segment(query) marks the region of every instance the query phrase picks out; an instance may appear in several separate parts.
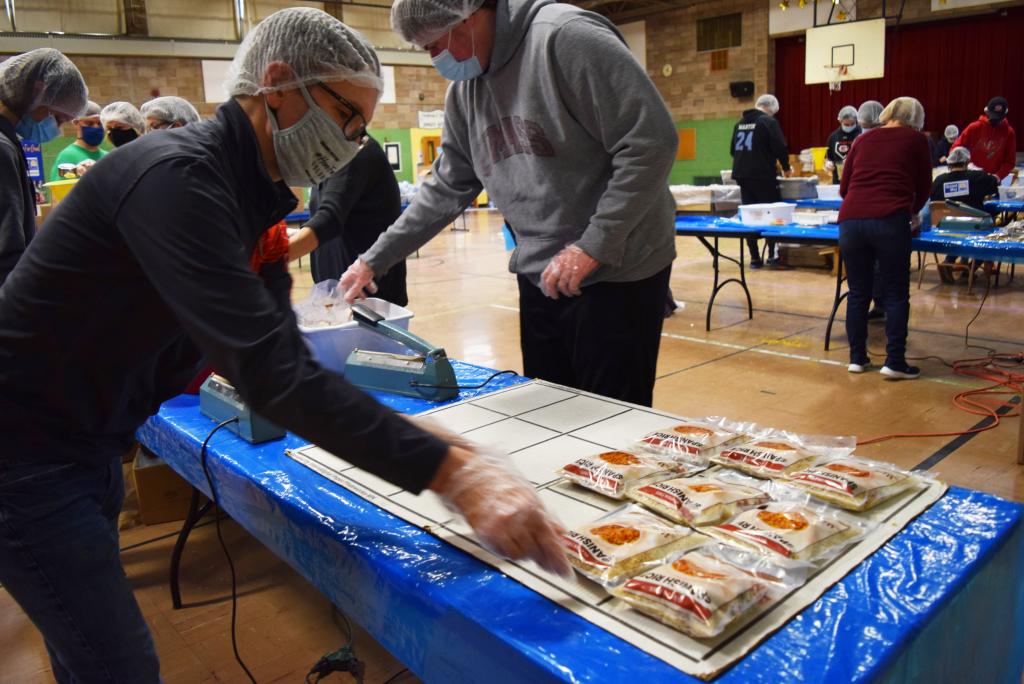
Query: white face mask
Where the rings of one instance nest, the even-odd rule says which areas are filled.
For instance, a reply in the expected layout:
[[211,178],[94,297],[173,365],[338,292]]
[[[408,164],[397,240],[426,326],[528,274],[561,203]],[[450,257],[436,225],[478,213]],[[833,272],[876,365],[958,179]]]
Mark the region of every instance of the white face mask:
[[295,124],[285,129],[279,129],[276,116],[264,101],[273,132],[273,143],[279,170],[285,183],[290,186],[311,187],[319,184],[349,164],[361,148],[360,143],[348,140],[340,126],[314,101],[305,86],[299,86],[300,90],[309,107],[307,113]]

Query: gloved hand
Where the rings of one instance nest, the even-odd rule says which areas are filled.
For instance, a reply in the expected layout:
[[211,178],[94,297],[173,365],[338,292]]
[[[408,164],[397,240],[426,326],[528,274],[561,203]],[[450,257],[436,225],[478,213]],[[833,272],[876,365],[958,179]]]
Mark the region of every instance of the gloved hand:
[[825,171],[831,172],[831,171],[835,170],[835,164],[830,160],[826,160],[824,163],[823,167]]
[[345,303],[352,304],[355,300],[365,298],[364,289],[371,294],[376,293],[378,289],[373,280],[375,274],[372,268],[361,258],[357,258],[340,278],[338,288],[344,292]]
[[466,449],[460,446],[453,446],[430,488],[438,493],[449,509],[462,515],[473,529],[482,544],[492,552],[512,560],[531,559],[547,571],[566,577],[572,577],[572,570],[564,554],[561,536],[564,530],[546,511],[532,485],[512,468],[507,457],[484,451]]
[[540,285],[543,293],[553,299],[558,299],[560,294],[566,296],[578,296],[583,293],[580,288],[581,282],[601,264],[576,245],[569,245],[554,256],[542,273]]

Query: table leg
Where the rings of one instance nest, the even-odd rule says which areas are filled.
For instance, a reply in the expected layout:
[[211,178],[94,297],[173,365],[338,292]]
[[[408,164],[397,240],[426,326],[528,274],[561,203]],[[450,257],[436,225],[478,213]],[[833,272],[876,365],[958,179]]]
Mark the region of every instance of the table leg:
[[211,500],[200,506],[201,493],[197,488],[193,487],[188,513],[180,531],[173,550],[171,560],[169,581],[173,608],[179,610],[182,606],[180,593],[179,576],[180,563],[184,548],[190,533],[196,524],[213,506]]
[[711,316],[713,305],[719,289],[719,276],[720,272],[719,257],[719,243],[718,236],[714,237],[714,246],[708,243],[705,237],[699,236],[698,238],[702,243],[711,253],[713,260],[713,289],[706,310],[706,331],[710,331]]
[[[745,278],[744,246],[742,237],[740,241],[740,255],[738,260],[720,254],[718,235],[713,237],[714,242],[713,246],[704,236],[697,235],[697,238],[712,255],[714,276],[713,283],[713,289],[706,309],[706,331],[710,331],[712,309],[717,295],[724,286],[730,283],[740,284],[744,291],[748,305],[748,320],[753,318],[752,299]],[[740,270],[740,278],[729,278],[720,282],[720,258],[736,263]]]
[[847,296],[849,292],[842,292],[842,284],[845,279],[843,272],[843,262],[841,252],[837,249],[838,268],[837,270],[836,285],[833,305],[827,323],[824,348],[827,352],[830,348],[830,342],[832,330],[836,315],[842,302]]

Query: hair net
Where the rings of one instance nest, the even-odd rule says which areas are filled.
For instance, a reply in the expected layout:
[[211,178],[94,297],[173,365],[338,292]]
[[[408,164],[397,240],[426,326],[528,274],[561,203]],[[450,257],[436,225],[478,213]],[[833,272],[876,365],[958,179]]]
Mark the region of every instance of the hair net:
[[175,124],[186,125],[197,122],[201,119],[194,106],[183,98],[175,96],[162,96],[143,103],[139,111],[144,118],[153,118],[165,125],[170,126]]
[[112,121],[123,123],[131,127],[140,135],[145,134],[145,122],[139,110],[130,103],[122,101],[111,103],[104,107],[100,114],[102,124],[105,129],[108,123]]
[[961,145],[952,149],[947,156],[946,160],[948,165],[967,165],[971,160],[971,155],[969,150]]
[[428,44],[441,37],[463,20],[467,18],[483,5],[484,0],[395,0],[391,10],[391,26],[405,41],[421,46]]
[[919,131],[923,128],[925,117],[924,108],[917,99],[910,97],[898,97],[889,103],[880,115],[879,120],[883,125],[893,121],[897,121],[907,126]]
[[[293,89],[318,82],[347,81],[378,90],[383,91],[379,60],[370,43],[358,32],[319,9],[299,7],[280,10],[265,18],[245,38],[230,67],[225,87],[230,97]],[[272,62],[284,62],[293,71],[290,77],[273,84],[265,80],[267,68]]]
[[858,114],[858,110],[852,106],[849,105],[842,107],[838,114],[837,119],[839,121],[849,118],[857,119]]
[[0,63],[0,100],[13,112],[21,118],[41,105],[72,118],[77,117],[87,103],[88,90],[80,72],[66,56],[53,48],[42,48],[13,56]]
[[85,108],[78,116],[78,118],[92,117],[99,116],[101,112],[101,107],[96,102],[89,100],[86,104]]
[[884,108],[880,102],[870,100],[863,102],[857,111],[858,122],[861,126],[870,128],[878,125],[880,115]]
[[944,133],[944,137],[948,139],[951,138],[955,139],[959,136],[960,132],[957,126],[953,125],[950,125],[945,128]]
[[755,101],[755,107],[765,110],[774,115],[779,111],[780,107],[778,99],[773,94],[763,94]]

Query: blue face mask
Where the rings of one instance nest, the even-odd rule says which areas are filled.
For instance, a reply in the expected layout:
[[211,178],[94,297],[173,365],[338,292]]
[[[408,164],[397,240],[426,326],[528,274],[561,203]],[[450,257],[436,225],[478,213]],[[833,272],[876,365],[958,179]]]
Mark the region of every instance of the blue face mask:
[[[473,40],[473,56],[460,62],[446,49],[431,60],[439,74],[447,80],[456,81],[470,80],[479,76],[483,73],[483,69],[475,53],[475,36],[471,32],[471,40]],[[449,42],[451,35],[449,32]]]
[[60,132],[60,128],[52,114],[40,121],[34,121],[29,114],[22,118],[15,129],[22,139],[40,143],[45,143],[59,136]]
[[105,133],[103,126],[81,126],[81,140],[87,145],[94,147],[98,146],[102,143]]

